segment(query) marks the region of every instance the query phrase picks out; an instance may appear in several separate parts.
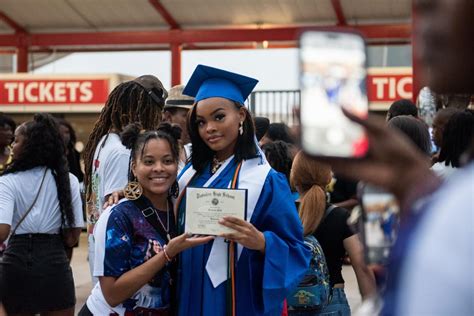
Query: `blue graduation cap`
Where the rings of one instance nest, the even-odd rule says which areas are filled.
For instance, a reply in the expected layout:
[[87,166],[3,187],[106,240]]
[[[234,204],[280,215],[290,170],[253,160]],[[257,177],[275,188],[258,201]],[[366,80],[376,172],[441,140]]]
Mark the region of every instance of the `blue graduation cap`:
[[256,79],[209,66],[202,65],[198,65],[194,71],[191,77],[183,90],[183,94],[195,97],[195,102],[212,97],[222,97],[239,103],[243,105],[245,101],[252,91],[258,82]]

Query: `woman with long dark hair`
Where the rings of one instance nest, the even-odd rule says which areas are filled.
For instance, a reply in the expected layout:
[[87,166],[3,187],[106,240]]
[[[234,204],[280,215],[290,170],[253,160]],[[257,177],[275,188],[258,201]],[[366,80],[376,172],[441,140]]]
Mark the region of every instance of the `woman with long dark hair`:
[[20,125],[16,130],[13,146],[14,160],[0,178],[0,242],[10,238],[1,263],[2,273],[2,301],[9,315],[32,315],[38,313],[46,313],[50,315],[73,315],[75,302],[75,293],[72,273],[64,248],[64,244],[71,246],[77,242],[83,222],[78,179],[69,173],[64,146],[57,124],[53,117],[47,114],[36,114],[33,120]]
[[218,223],[234,230],[230,233],[222,234],[211,243],[183,251],[179,257],[177,295],[180,315],[260,315],[281,315],[284,300],[288,289],[295,285],[304,274],[309,264],[310,252],[303,242],[303,230],[296,210],[287,179],[281,174],[272,169],[256,143],[253,119],[243,104],[258,81],[252,78],[199,64],[182,93],[195,97],[195,104],[190,114],[188,127],[193,149],[190,163],[185,167],[180,175],[179,184],[181,193],[177,200],[178,231],[185,231],[185,219],[188,214],[185,196],[188,187],[200,188],[247,189],[246,218],[224,217]]

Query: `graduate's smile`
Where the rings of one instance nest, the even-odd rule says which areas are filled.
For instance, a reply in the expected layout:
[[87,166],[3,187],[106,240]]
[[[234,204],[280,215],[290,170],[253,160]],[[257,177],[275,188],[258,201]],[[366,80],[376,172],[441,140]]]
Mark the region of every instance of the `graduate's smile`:
[[219,142],[222,138],[222,136],[216,135],[209,137],[207,140],[208,143],[213,144]]

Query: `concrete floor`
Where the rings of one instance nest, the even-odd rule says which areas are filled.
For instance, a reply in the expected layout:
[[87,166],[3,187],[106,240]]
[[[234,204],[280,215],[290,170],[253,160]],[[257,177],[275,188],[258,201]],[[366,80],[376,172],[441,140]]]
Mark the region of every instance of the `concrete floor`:
[[[80,240],[79,247],[75,248],[71,265],[73,270],[76,290],[76,296],[77,300],[76,307],[76,315],[84,303],[91,292],[91,281],[88,262],[87,259],[87,234],[82,232]],[[343,276],[346,282],[346,289],[345,289],[352,312],[361,303],[361,297],[358,290],[356,278],[351,266],[343,266]]]

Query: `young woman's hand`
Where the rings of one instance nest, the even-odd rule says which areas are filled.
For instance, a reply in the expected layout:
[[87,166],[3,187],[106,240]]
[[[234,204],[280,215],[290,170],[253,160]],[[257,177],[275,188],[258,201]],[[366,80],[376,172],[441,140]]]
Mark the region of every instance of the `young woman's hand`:
[[215,238],[214,236],[196,237],[197,236],[192,237],[189,233],[185,233],[170,240],[166,247],[166,252],[169,257],[173,258],[183,250],[207,243]]
[[263,253],[265,252],[265,247],[266,243],[264,234],[257,229],[250,223],[244,220],[235,217],[229,216],[230,217],[225,217],[219,221],[219,223],[236,231],[234,232],[220,235],[220,237],[236,242],[249,249],[257,250]]
[[117,191],[116,191],[107,196],[104,203],[102,209],[106,209],[107,207],[112,206],[116,204],[123,198],[124,198],[124,191],[123,190]]

